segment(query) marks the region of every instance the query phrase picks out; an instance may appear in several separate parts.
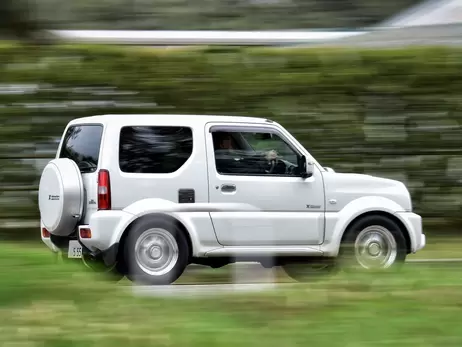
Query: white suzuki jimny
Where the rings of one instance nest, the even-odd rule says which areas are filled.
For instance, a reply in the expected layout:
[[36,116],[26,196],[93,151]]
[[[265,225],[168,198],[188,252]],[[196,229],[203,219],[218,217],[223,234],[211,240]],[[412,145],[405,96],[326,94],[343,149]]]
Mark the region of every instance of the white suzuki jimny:
[[332,268],[378,270],[393,268],[403,262],[409,253],[414,253],[425,246],[421,217],[413,212],[410,195],[403,182],[359,174],[341,173],[322,167],[296,139],[280,125],[270,120],[244,117],[187,115],[103,115],[72,120],[66,127],[55,159],[49,162],[42,173],[39,189],[42,240],[50,249],[67,258],[81,258],[85,264],[102,264],[105,269],[139,283],[150,284],[168,284],[177,280],[189,263],[219,267],[239,261],[258,262],[267,267],[282,266],[289,276],[297,280],[304,280],[315,272]]

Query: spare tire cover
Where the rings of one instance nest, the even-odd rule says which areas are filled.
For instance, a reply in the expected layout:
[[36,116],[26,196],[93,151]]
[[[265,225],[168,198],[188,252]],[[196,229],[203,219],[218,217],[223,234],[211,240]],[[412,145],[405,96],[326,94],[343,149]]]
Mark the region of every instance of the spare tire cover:
[[42,173],[39,186],[39,207],[41,218],[43,225],[50,233],[60,236],[67,236],[71,234],[82,217],[84,202],[84,189],[82,177],[79,168],[75,162],[67,158],[53,159],[47,164]]

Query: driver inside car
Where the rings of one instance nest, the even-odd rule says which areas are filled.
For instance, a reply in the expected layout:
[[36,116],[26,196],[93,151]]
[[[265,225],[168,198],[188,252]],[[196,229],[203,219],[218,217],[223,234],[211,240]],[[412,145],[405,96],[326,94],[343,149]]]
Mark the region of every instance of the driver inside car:
[[[231,155],[228,160],[224,159],[217,159],[220,163],[220,169],[229,173],[237,173],[242,170],[242,172],[252,172],[255,174],[273,174],[276,168],[277,170],[279,154],[273,149],[264,152],[260,159],[255,156],[255,152],[250,153],[241,150],[239,145],[235,138],[230,133],[224,132],[216,132],[213,137],[216,154],[223,151],[227,152],[227,156]],[[280,166],[283,163],[279,163]]]
[[218,139],[218,149],[225,149],[230,150],[237,149],[233,142],[234,140],[230,134],[226,133],[220,133],[220,135]]
[[[224,150],[238,150],[238,147],[233,137],[228,133],[223,132],[221,133],[216,133],[217,137],[214,137],[215,143],[215,150],[219,149]],[[274,150],[272,149],[266,152],[265,153],[265,158],[268,162],[269,161],[277,159],[278,155],[278,153]]]

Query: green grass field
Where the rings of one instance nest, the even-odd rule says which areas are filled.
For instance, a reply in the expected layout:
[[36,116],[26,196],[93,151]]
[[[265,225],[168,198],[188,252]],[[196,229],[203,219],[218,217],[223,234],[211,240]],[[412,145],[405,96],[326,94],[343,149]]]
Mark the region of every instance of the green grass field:
[[455,258],[462,259],[462,237],[455,237],[439,238],[431,235],[427,235],[427,243],[425,247],[420,251],[415,254],[408,255],[408,259],[453,259]]
[[246,346],[285,347],[305,345],[334,347],[413,346],[462,346],[462,265],[429,265],[407,266],[399,272],[379,275],[340,274],[309,284],[290,284],[279,289],[263,293],[241,294],[229,294],[225,296],[161,298],[134,297],[126,280],[115,284],[87,272],[75,264],[54,264],[48,251],[44,248],[3,244],[0,248],[0,341],[2,346],[57,346],[61,347],[82,346]]
[[[258,264],[240,265],[234,266],[228,266],[217,269],[212,269],[205,267],[202,269],[188,269],[184,275],[178,281],[178,283],[186,284],[187,283],[227,283],[232,282],[236,275],[242,280],[254,283],[266,282],[275,280],[279,282],[295,282],[289,278],[281,268],[269,269],[265,269]],[[427,244],[425,248],[415,254],[410,254],[407,259],[410,261],[414,260],[429,259],[462,259],[462,238],[453,237],[447,238],[438,238],[439,237],[427,236]],[[420,269],[423,265],[418,265]],[[460,265],[462,269],[462,261]]]

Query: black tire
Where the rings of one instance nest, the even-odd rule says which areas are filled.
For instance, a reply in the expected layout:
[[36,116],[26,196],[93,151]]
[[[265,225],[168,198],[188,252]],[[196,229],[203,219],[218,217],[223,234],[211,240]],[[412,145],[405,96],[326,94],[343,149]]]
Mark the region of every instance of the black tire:
[[104,273],[106,279],[113,282],[118,282],[122,280],[125,276],[123,272],[119,271],[118,267],[116,265],[108,271]]
[[[368,215],[356,221],[349,227],[345,233],[340,246],[339,259],[339,263],[342,269],[348,271],[385,271],[395,269],[399,269],[406,259],[407,253],[407,243],[403,233],[406,230],[401,230],[400,226],[392,219],[382,215]],[[381,249],[390,249],[391,253],[395,253],[395,256],[383,257],[388,260],[381,263],[377,260],[377,266],[373,267],[371,266],[367,267],[361,257],[357,257],[356,249],[360,250],[363,248],[355,246],[356,241],[364,235],[368,235],[382,235],[383,242]],[[376,254],[376,249],[369,248],[367,256],[373,258],[372,254]],[[396,248],[396,253],[391,249]],[[389,246],[382,246],[387,244]]]
[[306,283],[321,280],[327,276],[335,274],[337,269],[336,263],[334,259],[329,258],[325,258],[318,261],[309,262],[305,263],[287,263],[282,266],[287,275],[291,278],[298,282]]
[[86,268],[95,273],[103,275],[106,279],[111,281],[118,282],[124,278],[123,272],[119,271],[118,263],[114,264],[113,266],[109,267],[105,265],[102,259],[97,259],[93,258],[86,254],[82,255],[82,261]]
[[[190,259],[188,243],[183,231],[178,228],[176,224],[169,219],[157,216],[146,216],[137,221],[130,229],[124,245],[124,259],[127,278],[133,282],[146,285],[167,285],[176,281],[181,275],[187,266]],[[172,256],[176,261],[171,260],[163,271],[159,270],[155,274],[154,267],[149,268],[146,264],[146,261],[155,261],[152,255],[148,255],[151,251],[141,252],[137,242],[148,236],[152,238],[163,239],[164,243],[154,244],[149,249],[157,248],[153,251],[160,252],[161,256],[157,258],[163,260],[164,252],[168,257]],[[162,244],[167,245],[165,248],[162,248]],[[161,249],[165,251],[158,251]],[[137,250],[139,252],[137,257]]]

